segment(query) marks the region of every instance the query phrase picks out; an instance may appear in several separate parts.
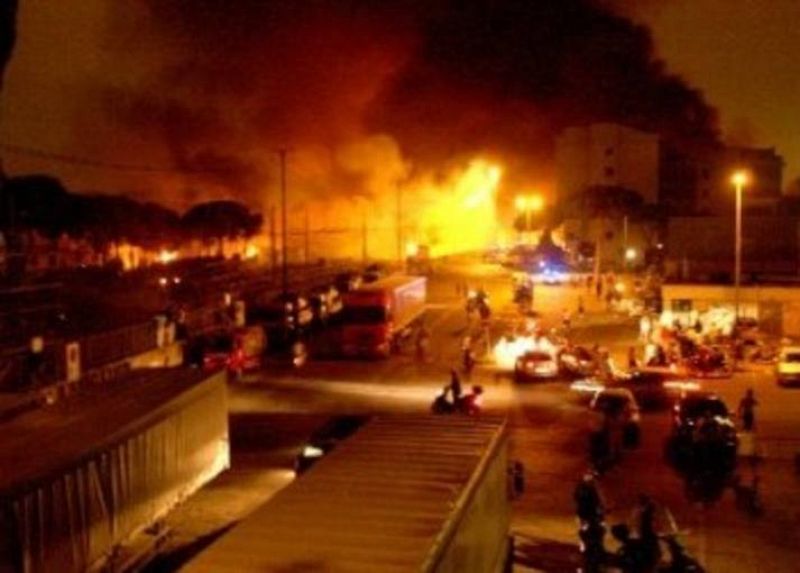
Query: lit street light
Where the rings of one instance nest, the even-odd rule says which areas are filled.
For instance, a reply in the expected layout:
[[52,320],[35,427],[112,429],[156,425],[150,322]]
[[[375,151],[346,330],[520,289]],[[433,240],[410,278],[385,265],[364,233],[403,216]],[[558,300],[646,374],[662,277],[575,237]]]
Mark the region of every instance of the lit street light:
[[735,322],[738,322],[739,316],[740,294],[741,258],[742,242],[742,191],[749,181],[748,174],[743,170],[738,170],[731,176],[731,181],[734,186],[736,195],[735,210],[735,275],[734,279],[735,283],[734,301],[735,311]]
[[630,247],[625,250],[625,257],[626,261],[631,262],[635,260],[637,256],[636,248]]

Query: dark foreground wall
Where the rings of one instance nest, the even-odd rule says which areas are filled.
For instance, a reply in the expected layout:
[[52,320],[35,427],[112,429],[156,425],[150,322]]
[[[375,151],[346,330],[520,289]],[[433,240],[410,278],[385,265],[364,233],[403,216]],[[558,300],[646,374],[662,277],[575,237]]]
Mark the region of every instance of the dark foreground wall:
[[136,374],[109,387],[100,388],[55,407],[25,415],[5,425],[0,438],[0,505],[0,572],[79,572],[107,561],[115,547],[139,533],[229,465],[226,387],[222,375],[205,378],[194,372],[152,371]]

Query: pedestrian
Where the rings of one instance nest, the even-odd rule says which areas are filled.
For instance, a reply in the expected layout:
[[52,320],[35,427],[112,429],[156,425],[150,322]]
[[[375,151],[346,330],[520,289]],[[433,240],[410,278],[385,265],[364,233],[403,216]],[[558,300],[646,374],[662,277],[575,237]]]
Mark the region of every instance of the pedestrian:
[[460,400],[462,396],[462,387],[460,378],[455,368],[451,368],[450,374],[451,376],[450,384],[450,388],[453,399],[454,405],[458,405]]
[[655,529],[655,512],[656,508],[654,502],[646,495],[639,495],[637,511],[638,515],[638,530],[639,538],[646,562],[648,566],[658,563],[660,559],[660,550],[658,534]]
[[640,332],[640,336],[643,341],[646,342],[649,340],[652,329],[652,321],[650,317],[646,314],[641,317],[639,322]]
[[597,299],[602,299],[603,291],[603,284],[602,277],[598,277],[595,287],[596,295]]
[[629,370],[636,370],[638,367],[638,362],[636,354],[636,349],[634,346],[630,346],[628,352],[628,366]]
[[592,521],[602,517],[605,511],[605,504],[595,476],[592,472],[587,472],[578,483],[575,488],[573,494],[573,499],[575,503],[576,514],[581,521]]
[[579,295],[578,300],[578,315],[581,320],[584,316],[585,312],[583,297]]
[[570,330],[571,324],[571,315],[566,308],[562,313],[562,323],[565,333],[568,334]]
[[464,372],[468,376],[470,375],[475,363],[472,347],[472,342],[471,337],[468,335],[464,337],[462,344],[462,360]]
[[423,362],[427,360],[428,351],[430,340],[430,333],[424,324],[420,326],[417,332],[416,343],[416,356],[418,361]]
[[744,396],[741,400],[738,407],[738,414],[742,421],[743,430],[747,432],[753,431],[755,419],[754,418],[754,411],[758,403],[754,396],[754,392],[752,388],[749,388]]

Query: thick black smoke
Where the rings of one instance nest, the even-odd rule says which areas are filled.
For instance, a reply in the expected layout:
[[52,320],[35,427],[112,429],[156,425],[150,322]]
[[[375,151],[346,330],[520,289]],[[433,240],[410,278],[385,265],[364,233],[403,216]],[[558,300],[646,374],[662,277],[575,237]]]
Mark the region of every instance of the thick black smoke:
[[404,151],[425,160],[441,161],[457,152],[471,152],[478,148],[520,154],[533,158],[547,159],[555,134],[570,124],[601,120],[616,121],[659,133],[668,138],[715,139],[717,135],[716,114],[699,93],[680,78],[667,72],[664,63],[656,59],[649,30],[586,0],[564,0],[549,2],[476,0],[472,2],[451,2],[453,8],[423,20],[421,44],[407,64],[386,88],[381,98],[371,105],[371,125],[400,135]]
[[11,56],[16,38],[16,16],[18,4],[18,0],[3,0],[0,4],[0,91],[2,88],[5,68]]
[[612,11],[607,2],[584,0],[291,0],[145,0],[143,38],[131,40],[129,15],[121,9],[119,27],[110,44],[126,60],[150,70],[144,83],[119,85],[107,90],[110,111],[130,127],[166,141],[178,165],[216,173],[194,184],[213,184],[248,198],[256,195],[274,175],[272,151],[283,144],[293,147],[304,186],[313,193],[356,192],[367,184],[337,159],[337,148],[379,132],[394,139],[411,165],[420,168],[441,168],[476,153],[502,156],[512,181],[544,172],[552,162],[553,142],[559,131],[570,124],[603,120],[618,121],[662,134],[665,138],[710,140],[717,138],[716,114],[700,93],[675,76],[655,56],[649,31]]

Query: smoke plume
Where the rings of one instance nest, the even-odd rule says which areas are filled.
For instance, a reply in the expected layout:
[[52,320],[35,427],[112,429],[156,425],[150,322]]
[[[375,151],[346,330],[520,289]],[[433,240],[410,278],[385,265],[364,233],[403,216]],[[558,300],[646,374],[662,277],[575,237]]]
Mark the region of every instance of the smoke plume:
[[503,160],[506,186],[547,182],[556,133],[570,124],[599,120],[619,121],[673,138],[716,139],[716,115],[700,93],[669,72],[655,56],[649,31],[612,11],[606,3],[578,0],[535,2],[528,0],[386,0],[294,0],[290,2],[255,0],[126,0],[113,3],[116,19],[109,30],[108,45],[122,66],[138,70],[138,81],[121,81],[101,86],[110,116],[130,129],[166,144],[176,164],[196,173],[187,177],[186,188],[204,188],[213,193],[238,197],[258,206],[276,180],[275,148],[289,146],[293,188],[305,198],[380,194],[396,183],[422,173],[438,173],[442,178],[454,166],[464,166],[476,155]]
[[16,16],[18,4],[18,0],[5,0],[0,6],[0,92],[2,89],[5,68],[11,56],[16,38]]

